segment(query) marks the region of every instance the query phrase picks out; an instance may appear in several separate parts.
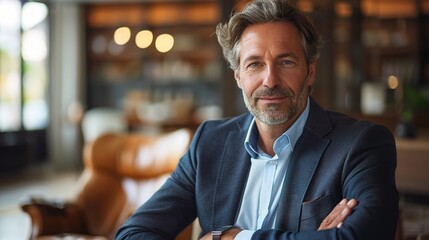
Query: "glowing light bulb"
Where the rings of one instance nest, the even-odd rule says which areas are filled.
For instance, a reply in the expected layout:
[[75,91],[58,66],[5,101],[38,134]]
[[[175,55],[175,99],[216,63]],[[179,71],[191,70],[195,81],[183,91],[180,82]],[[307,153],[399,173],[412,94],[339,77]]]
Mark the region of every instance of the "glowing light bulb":
[[121,27],[117,29],[116,29],[114,33],[114,42],[119,45],[123,45],[127,43],[130,39],[131,35],[131,31],[130,28],[126,27]]
[[153,40],[153,35],[151,31],[147,30],[143,30],[139,32],[138,32],[135,39],[136,45],[140,48],[146,48],[150,46]]
[[397,88],[399,84],[399,80],[396,76],[392,75],[388,77],[388,85],[390,89],[395,89]]
[[165,53],[171,50],[174,44],[174,39],[172,35],[168,34],[162,34],[158,36],[155,42],[155,46],[158,51],[162,53]]

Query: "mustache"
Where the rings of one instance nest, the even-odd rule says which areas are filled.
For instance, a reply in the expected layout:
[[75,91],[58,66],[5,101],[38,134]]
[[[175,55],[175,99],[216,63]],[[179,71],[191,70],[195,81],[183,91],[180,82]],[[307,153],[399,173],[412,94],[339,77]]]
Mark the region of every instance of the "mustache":
[[267,97],[267,96],[274,97],[292,97],[294,96],[293,91],[292,91],[289,89],[284,89],[277,87],[273,87],[275,88],[270,88],[258,89],[252,94],[252,98]]

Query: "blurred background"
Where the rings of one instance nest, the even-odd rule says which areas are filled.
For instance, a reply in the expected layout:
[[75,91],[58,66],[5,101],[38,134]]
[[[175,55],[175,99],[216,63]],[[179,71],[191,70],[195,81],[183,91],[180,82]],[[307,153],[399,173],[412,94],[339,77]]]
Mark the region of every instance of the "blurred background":
[[[241,8],[247,1],[218,0],[63,0],[0,0],[0,239],[27,239],[29,219],[19,213],[18,204],[22,197],[38,194],[61,198],[70,197],[73,193],[73,186],[82,169],[82,147],[104,131],[157,133],[184,127],[194,129],[204,120],[232,116],[245,112],[241,94],[223,58],[214,33],[216,24],[225,21],[233,11]],[[412,236],[429,229],[429,173],[429,74],[429,0],[295,0],[296,5],[315,23],[324,40],[324,44],[318,64],[317,79],[312,96],[324,107],[387,126],[397,137],[398,157],[397,184],[401,194],[401,202],[406,208],[405,235]]]

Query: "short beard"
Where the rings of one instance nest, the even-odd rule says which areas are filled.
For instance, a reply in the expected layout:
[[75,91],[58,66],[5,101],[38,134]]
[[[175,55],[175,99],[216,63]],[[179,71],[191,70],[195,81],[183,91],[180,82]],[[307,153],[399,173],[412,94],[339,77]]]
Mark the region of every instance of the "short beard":
[[[244,89],[242,91],[244,101],[247,108],[252,115],[264,124],[273,126],[283,124],[289,121],[295,117],[300,111],[304,106],[306,97],[308,93],[308,90],[305,86],[296,96],[290,89],[281,89],[277,87],[268,89],[256,90],[250,97],[246,95]],[[257,107],[257,99],[261,96],[265,96],[288,97],[291,101],[289,107],[284,111],[278,111],[279,107],[279,104],[270,104],[262,109]]]

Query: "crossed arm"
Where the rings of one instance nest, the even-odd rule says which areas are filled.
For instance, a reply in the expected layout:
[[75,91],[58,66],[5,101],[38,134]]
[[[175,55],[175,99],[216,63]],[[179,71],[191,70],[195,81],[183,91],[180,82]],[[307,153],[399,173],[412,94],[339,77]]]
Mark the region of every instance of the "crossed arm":
[[[325,230],[337,227],[340,228],[347,217],[351,214],[354,207],[358,204],[357,200],[353,199],[349,200],[343,199],[330,213],[322,222],[318,230]],[[233,240],[243,229],[237,228],[232,228],[222,234],[222,240]],[[211,240],[212,238],[211,233],[207,233],[207,234],[203,236],[200,240]]]

